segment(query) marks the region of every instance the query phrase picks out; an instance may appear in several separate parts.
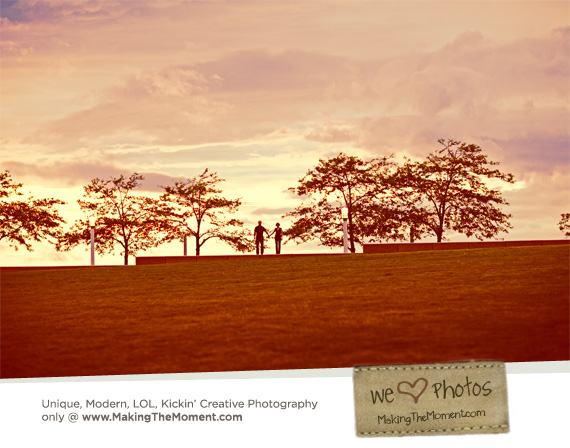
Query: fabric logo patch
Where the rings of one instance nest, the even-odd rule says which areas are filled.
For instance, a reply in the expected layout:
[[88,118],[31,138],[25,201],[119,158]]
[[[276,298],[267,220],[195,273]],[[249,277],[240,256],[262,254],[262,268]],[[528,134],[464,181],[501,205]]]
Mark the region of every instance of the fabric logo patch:
[[362,437],[451,434],[503,433],[509,432],[506,376],[504,362],[482,362],[472,361],[458,363],[355,367],[353,376],[354,384],[356,427],[357,435]]

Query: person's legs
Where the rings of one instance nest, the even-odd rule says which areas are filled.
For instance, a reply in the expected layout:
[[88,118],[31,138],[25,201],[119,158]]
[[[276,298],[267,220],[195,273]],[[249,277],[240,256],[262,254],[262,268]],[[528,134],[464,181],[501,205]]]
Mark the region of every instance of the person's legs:
[[264,241],[262,238],[259,243],[260,243],[261,253],[262,256],[264,253]]
[[[256,239],[256,254],[259,255],[259,250],[260,240],[258,239]],[[262,247],[263,249],[263,245],[262,243]]]
[[276,254],[280,254],[281,248],[281,240],[276,239],[275,243],[276,245]]

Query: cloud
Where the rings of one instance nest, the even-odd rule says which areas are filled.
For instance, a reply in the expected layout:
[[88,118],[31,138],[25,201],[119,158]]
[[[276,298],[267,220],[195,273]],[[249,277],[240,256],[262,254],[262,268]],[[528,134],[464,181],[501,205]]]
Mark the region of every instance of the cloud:
[[522,174],[519,181],[525,181],[525,188],[512,191],[504,194],[505,198],[511,205],[504,210],[513,215],[512,222],[514,229],[510,232],[509,239],[544,239],[546,234],[551,239],[563,239],[563,234],[558,229],[557,224],[561,214],[570,212],[570,194],[568,190],[570,183],[570,175],[567,171],[551,173],[529,172]]
[[123,80],[120,85],[109,90],[108,96],[110,101],[116,101],[132,99],[138,99],[143,97],[158,98],[180,98],[192,95],[198,95],[207,93],[212,85],[220,84],[220,78],[217,74],[205,75],[189,67],[179,66],[166,68],[160,72],[148,72],[130,75]]
[[186,167],[190,165],[202,165],[206,167],[210,163],[246,161],[250,160],[254,163],[257,158],[261,156],[268,157],[274,157],[280,150],[280,148],[258,144],[238,145],[231,145],[208,145],[192,148],[165,151],[158,148],[147,150],[140,149],[136,151],[116,155],[116,159],[118,163],[128,165],[134,164],[152,166],[158,160],[162,166],[167,166],[173,169]]
[[569,135],[568,122],[570,118],[568,74],[570,47],[567,28],[559,28],[552,31],[549,35],[537,38],[527,37],[504,43],[497,43],[479,33],[468,32],[458,36],[452,43],[432,52],[396,58],[386,62],[379,70],[374,84],[375,92],[386,101],[386,114],[364,117],[357,129],[359,145],[376,152],[405,151],[418,157],[427,154],[439,138],[452,138],[479,143],[492,142],[502,157],[502,161],[518,169],[542,170],[551,172],[567,162]]
[[47,186],[70,186],[85,185],[91,178],[111,176],[120,174],[120,170],[112,164],[96,161],[68,162],[60,162],[28,163],[11,160],[3,162],[3,166],[10,170],[15,178],[22,179],[36,183],[39,180]]
[[252,216],[253,215],[270,216],[281,216],[291,211],[293,209],[285,207],[275,208],[264,207],[262,208],[257,208],[251,211]]
[[[144,39],[156,66],[118,72],[114,78],[108,75],[118,55],[105,39],[109,53],[103,56],[100,50],[93,58],[112,82],[92,93],[88,106],[78,103],[75,109],[68,104],[61,116],[45,115],[51,120],[34,129],[26,141],[73,152],[80,148],[105,148],[130,141],[135,134],[138,142],[153,146],[193,146],[273,138],[280,129],[288,129],[291,136],[330,145],[346,143],[375,152],[400,150],[420,154],[426,145],[444,136],[507,140],[520,134],[520,129],[539,129],[547,125],[558,129],[552,135],[560,140],[568,131],[560,128],[568,116],[568,52],[568,27],[554,29],[550,34],[498,41],[479,31],[464,31],[440,47],[429,50],[385,55],[381,49],[370,52],[366,58],[322,52],[292,48],[276,50],[257,48],[223,51],[207,58],[186,52],[184,57],[160,58],[154,45],[175,44],[179,39],[160,39],[160,44]],[[212,20],[213,8],[175,4],[163,7],[145,3],[135,16],[138,21],[148,20],[151,10],[174,21],[173,12],[205,14]],[[78,2],[71,5],[48,8],[51,13],[32,13],[44,17],[80,14],[75,9],[85,8],[91,15],[105,8],[105,15],[118,17],[126,7]],[[9,40],[15,52],[28,51],[25,41]],[[116,22],[132,28],[135,19],[125,14]],[[135,54],[144,59],[140,43]]]
[[433,52],[394,58],[388,61],[378,70],[374,84],[374,91],[388,102],[389,109],[401,108],[403,102],[409,104],[413,110],[426,115],[437,114],[450,109],[456,109],[466,115],[477,114],[479,106],[484,111],[488,104],[500,104],[501,100],[522,96],[528,99],[534,97],[559,99],[561,95],[567,98],[568,92],[569,41],[567,28],[556,29],[548,36],[537,38],[523,38],[508,42],[495,42],[478,33],[467,32],[459,36],[451,43]]
[[568,172],[570,169],[570,140],[569,136],[559,135],[550,136],[546,135],[535,135],[531,134],[525,136],[513,137],[507,140],[497,139],[493,141],[498,145],[508,154],[512,155],[516,161],[515,165],[520,172],[535,171],[551,172],[553,169]]
[[353,128],[347,127],[345,123],[340,125],[332,123],[327,123],[319,125],[309,133],[305,135],[306,140],[327,143],[349,142],[357,140],[358,135]]
[[0,48],[3,55],[10,54],[14,54],[18,56],[28,56],[34,52],[34,48],[31,46],[9,40],[2,40],[0,43]]
[[147,91],[139,97],[127,99],[126,97],[104,102],[90,108],[72,113],[63,118],[55,120],[49,123],[29,140],[38,142],[43,141],[52,145],[64,145],[71,148],[77,147],[78,143],[88,144],[102,137],[116,136],[119,142],[121,134],[133,132],[146,136],[147,142],[155,144],[176,145],[187,143],[197,144],[215,141],[215,128],[221,125],[222,117],[228,114],[230,106],[222,102],[210,99],[203,95],[195,95],[183,96],[176,93],[175,86],[162,91],[156,90]]
[[141,184],[144,191],[157,192],[163,191],[159,185],[168,185],[179,179],[166,174],[151,172],[146,172],[139,170],[131,170],[112,164],[97,161],[83,162],[54,162],[46,164],[33,164],[14,161],[3,162],[4,169],[9,169],[14,179],[20,182],[36,184],[40,183],[47,187],[74,187],[87,185],[93,178],[108,179],[122,175],[128,176],[136,171],[145,178]]
[[100,102],[89,108],[73,112],[46,125],[31,141],[44,141],[54,145],[66,144],[72,146],[103,136],[135,131],[145,135],[152,143],[165,145],[196,144],[241,140],[270,134],[281,128],[283,122],[302,122],[324,108],[323,99],[327,104],[326,89],[333,83],[346,82],[359,76],[346,61],[333,57],[296,51],[273,54],[262,51],[238,52],[211,63],[173,66],[162,70],[128,75],[116,85],[106,89]]
[[77,21],[98,20],[109,17],[111,9],[116,10],[119,2],[108,3],[99,1],[89,0],[54,0],[30,1],[26,0],[16,1],[10,1],[2,0],[2,11],[1,15],[15,22],[43,22],[52,23],[72,20]]
[[350,64],[347,59],[329,55],[297,50],[289,50],[277,53],[272,53],[261,50],[250,50],[234,52],[217,60],[196,65],[197,70],[210,76],[217,76],[224,81],[219,84],[218,90],[226,92],[251,92],[268,90],[275,92],[321,88],[335,78],[344,79],[351,74],[351,68],[355,64]]

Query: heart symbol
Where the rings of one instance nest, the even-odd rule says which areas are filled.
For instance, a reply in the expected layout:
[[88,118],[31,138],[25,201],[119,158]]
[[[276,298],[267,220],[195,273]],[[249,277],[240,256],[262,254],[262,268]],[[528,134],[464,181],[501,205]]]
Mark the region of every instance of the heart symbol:
[[[409,395],[413,398],[415,403],[417,403],[419,398],[424,392],[427,389],[428,383],[427,379],[423,378],[419,378],[412,384],[406,381],[399,382],[397,389],[400,394],[405,394]],[[423,382],[423,386],[420,391],[415,394],[413,392],[419,382]],[[408,389],[408,385],[411,391],[401,390],[402,385],[407,386],[404,388]]]

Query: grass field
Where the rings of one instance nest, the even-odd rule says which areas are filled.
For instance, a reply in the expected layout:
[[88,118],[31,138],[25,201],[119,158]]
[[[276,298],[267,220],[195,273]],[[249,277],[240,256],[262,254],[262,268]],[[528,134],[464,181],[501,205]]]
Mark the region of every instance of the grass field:
[[506,362],[569,360],[569,246],[544,246],[458,251],[436,251],[392,254],[286,258],[251,258],[195,263],[66,270],[11,272],[2,273],[1,326],[1,377],[8,378],[220,371],[350,367],[361,364],[406,363],[482,359],[498,359]]

